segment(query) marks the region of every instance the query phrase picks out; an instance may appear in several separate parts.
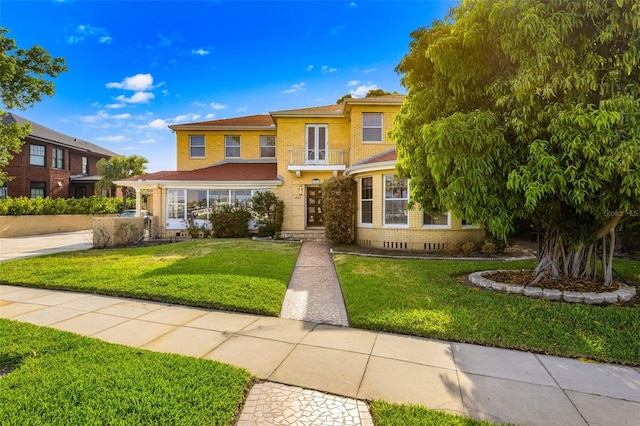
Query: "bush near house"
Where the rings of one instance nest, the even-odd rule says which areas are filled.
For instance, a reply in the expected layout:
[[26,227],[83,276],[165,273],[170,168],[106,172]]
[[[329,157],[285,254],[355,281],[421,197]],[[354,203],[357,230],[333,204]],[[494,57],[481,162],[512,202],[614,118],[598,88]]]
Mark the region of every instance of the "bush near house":
[[224,205],[216,206],[213,211],[209,216],[212,228],[212,236],[216,238],[240,238],[248,236],[248,226],[251,215],[247,208],[239,203],[232,205]]
[[335,177],[323,183],[322,187],[323,193],[323,200],[322,205],[325,230],[325,236],[334,244],[349,244],[353,242],[354,238],[354,225],[355,205],[354,200],[356,183],[352,178],[346,177]]
[[273,237],[279,234],[282,230],[284,206],[284,202],[278,198],[276,194],[269,191],[259,192],[252,198],[252,208],[256,221],[257,231],[257,235],[261,237]]
[[92,196],[83,198],[57,198],[53,199],[48,197],[34,199],[23,197],[0,199],[0,215],[8,216],[31,215],[48,215],[71,214],[114,214],[122,211],[122,200],[114,198]]

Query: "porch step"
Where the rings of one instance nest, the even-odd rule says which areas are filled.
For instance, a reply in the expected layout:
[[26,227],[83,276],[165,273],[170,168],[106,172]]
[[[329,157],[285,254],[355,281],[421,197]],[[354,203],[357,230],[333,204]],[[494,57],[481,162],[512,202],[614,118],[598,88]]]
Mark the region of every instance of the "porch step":
[[319,230],[311,230],[289,231],[282,231],[280,236],[284,239],[289,239],[305,241],[328,242],[328,239],[325,237],[323,228]]

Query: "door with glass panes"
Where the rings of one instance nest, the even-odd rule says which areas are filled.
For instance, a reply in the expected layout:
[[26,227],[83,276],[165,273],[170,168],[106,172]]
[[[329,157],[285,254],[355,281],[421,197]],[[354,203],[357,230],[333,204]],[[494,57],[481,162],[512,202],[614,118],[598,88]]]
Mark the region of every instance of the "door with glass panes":
[[306,195],[306,204],[307,208],[306,215],[306,227],[323,227],[322,198],[322,192],[321,187],[307,187]]

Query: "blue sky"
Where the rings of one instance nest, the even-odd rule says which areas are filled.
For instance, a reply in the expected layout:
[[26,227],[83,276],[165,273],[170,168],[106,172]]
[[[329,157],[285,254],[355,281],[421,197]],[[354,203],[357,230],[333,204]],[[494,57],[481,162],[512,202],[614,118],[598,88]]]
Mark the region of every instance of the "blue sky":
[[179,1],[1,0],[0,5],[0,26],[11,30],[7,37],[15,39],[19,47],[42,46],[55,56],[65,56],[69,70],[55,79],[56,94],[26,111],[14,111],[26,118],[66,134],[90,141],[120,154],[145,156],[149,161],[149,172],[176,169],[175,137],[167,125],[266,113],[279,110],[332,104],[346,93],[359,97],[374,88],[405,93],[394,69],[408,50],[411,32],[445,16],[456,0],[388,1],[203,1]]

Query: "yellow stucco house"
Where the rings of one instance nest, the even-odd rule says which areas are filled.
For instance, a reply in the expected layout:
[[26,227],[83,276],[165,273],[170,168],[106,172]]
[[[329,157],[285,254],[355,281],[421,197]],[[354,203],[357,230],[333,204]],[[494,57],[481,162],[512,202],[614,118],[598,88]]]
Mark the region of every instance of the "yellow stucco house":
[[258,191],[272,190],[286,204],[282,237],[313,239],[323,236],[322,194],[321,183],[334,176],[343,175],[352,177],[357,183],[356,244],[369,247],[411,250],[442,250],[445,244],[483,240],[484,229],[468,224],[448,212],[434,218],[424,214],[418,206],[408,210],[409,193],[407,180],[398,178],[395,173],[396,158],[395,143],[387,137],[395,115],[402,105],[403,95],[391,95],[378,97],[349,98],[340,104],[272,112],[265,114],[169,126],[176,134],[177,170],[153,173],[120,182],[136,189],[139,210],[141,194],[147,194],[147,207],[158,221],[160,234],[165,237],[175,237],[184,232],[188,218],[195,218],[215,203],[249,200]]

